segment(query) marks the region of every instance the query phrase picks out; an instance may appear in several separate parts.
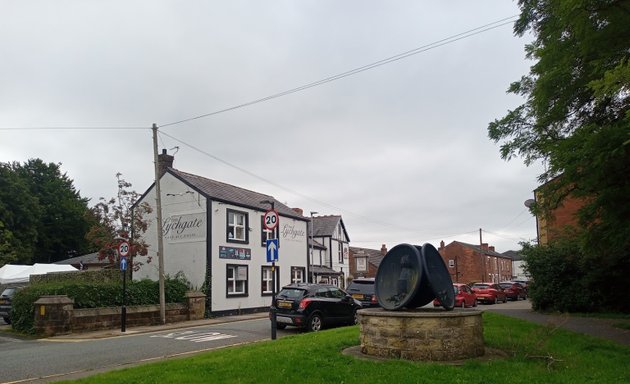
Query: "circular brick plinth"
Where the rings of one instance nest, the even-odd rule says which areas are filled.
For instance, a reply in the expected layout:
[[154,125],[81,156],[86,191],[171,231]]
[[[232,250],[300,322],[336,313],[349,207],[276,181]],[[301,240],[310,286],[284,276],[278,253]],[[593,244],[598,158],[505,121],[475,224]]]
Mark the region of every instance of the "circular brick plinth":
[[423,308],[411,310],[395,311],[388,311],[381,308],[359,310],[360,337],[361,353],[368,355],[387,358],[399,358],[418,361],[452,361],[478,357],[484,355],[483,329],[481,311],[457,309],[453,311],[446,311],[440,308]]

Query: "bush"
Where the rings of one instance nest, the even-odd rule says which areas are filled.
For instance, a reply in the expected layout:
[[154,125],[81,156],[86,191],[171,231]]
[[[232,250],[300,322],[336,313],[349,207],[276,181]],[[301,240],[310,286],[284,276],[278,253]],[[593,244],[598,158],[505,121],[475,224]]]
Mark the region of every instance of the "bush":
[[[94,308],[118,306],[122,306],[122,282],[82,282],[63,281],[47,283],[33,284],[17,292],[13,298],[12,307],[12,327],[20,332],[33,333],[34,317],[34,302],[44,295],[65,295],[74,300],[74,308]],[[142,305],[159,304],[159,283],[151,280],[143,280],[139,281],[128,281],[126,289],[126,305]],[[181,303],[185,301],[185,295],[188,289],[188,281],[183,277],[178,275],[173,278],[167,277],[165,281],[165,297],[167,303]]]
[[544,311],[577,312],[589,312],[602,310],[602,295],[589,284],[588,271],[579,247],[575,242],[567,241],[560,241],[549,245],[541,246],[524,245],[522,252],[526,263],[526,268],[533,281],[528,286],[528,295],[532,302],[533,309]]

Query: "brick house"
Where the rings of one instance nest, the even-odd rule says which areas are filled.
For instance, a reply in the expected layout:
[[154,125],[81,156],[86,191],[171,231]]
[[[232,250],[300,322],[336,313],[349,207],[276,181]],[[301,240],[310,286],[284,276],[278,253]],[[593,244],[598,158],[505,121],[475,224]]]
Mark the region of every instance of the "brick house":
[[486,243],[481,244],[481,246],[455,241],[447,245],[442,240],[438,250],[444,261],[452,278],[453,282],[464,283],[484,281],[487,282],[499,282],[509,280],[513,277],[512,268],[512,259],[506,255],[496,252],[494,246],[490,246]]
[[387,252],[387,248],[385,244],[382,244],[381,250],[376,250],[357,247],[350,247],[350,276],[354,278],[361,277],[376,277],[376,273],[381,262]]
[[[577,214],[579,209],[583,207],[587,200],[583,198],[578,198],[568,195],[561,199],[555,207],[544,211],[536,215],[537,230],[538,238],[538,244],[545,245],[562,235],[572,228],[577,228],[578,224],[578,219]],[[535,201],[540,202],[544,199],[542,191],[543,185],[534,191]]]

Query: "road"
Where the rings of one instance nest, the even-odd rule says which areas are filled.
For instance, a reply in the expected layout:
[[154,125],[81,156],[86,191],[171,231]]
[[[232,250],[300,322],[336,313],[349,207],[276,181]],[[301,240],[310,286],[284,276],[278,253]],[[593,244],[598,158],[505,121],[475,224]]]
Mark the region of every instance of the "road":
[[[21,382],[46,382],[79,377],[140,363],[197,353],[223,347],[270,339],[270,323],[267,318],[161,331],[100,339],[84,339],[58,338],[31,340],[8,337],[6,333],[0,335],[0,383]],[[298,333],[296,329],[278,330],[277,337]]]

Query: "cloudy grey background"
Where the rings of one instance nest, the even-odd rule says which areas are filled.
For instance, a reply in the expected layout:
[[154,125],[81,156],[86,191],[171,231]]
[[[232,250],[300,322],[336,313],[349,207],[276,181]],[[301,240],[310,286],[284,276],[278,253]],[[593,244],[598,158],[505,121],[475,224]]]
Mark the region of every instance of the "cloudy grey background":
[[[464,1],[233,1],[2,1],[0,10],[0,161],[24,161],[33,157],[60,164],[85,198],[113,197],[118,171],[142,193],[153,180],[152,122],[160,126],[233,107],[351,70],[520,13],[514,2],[504,0]],[[199,119],[160,128],[159,146],[175,154],[175,168],[270,195],[295,208],[343,216],[353,246],[379,248],[384,242],[389,248],[399,243],[479,242],[479,228],[483,228],[483,239],[501,252],[519,248],[518,242],[536,238],[535,222],[522,203],[532,196],[540,166],[525,167],[519,159],[507,162],[500,159],[498,146],[487,139],[487,124],[523,101],[505,93],[510,83],[528,72],[523,47],[529,40],[515,37],[509,24],[361,73],[283,97]],[[94,129],[99,127],[140,129]]]

